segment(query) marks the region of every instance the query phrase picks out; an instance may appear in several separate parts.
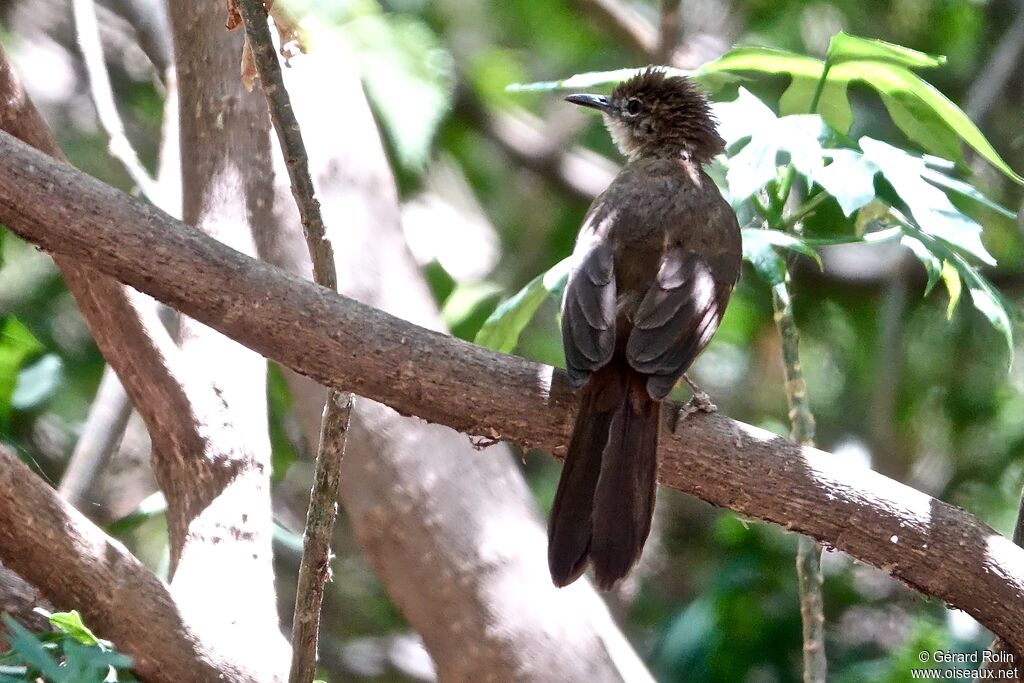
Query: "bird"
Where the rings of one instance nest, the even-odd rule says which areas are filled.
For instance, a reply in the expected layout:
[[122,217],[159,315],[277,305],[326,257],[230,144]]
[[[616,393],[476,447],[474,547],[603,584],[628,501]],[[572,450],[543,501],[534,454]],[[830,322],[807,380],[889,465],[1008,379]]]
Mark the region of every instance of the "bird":
[[[666,397],[705,348],[718,328],[742,267],[741,233],[735,213],[702,167],[726,147],[716,128],[707,97],[689,78],[649,67],[617,85],[609,95],[573,94],[566,101],[599,111],[618,150],[627,161],[607,189],[594,200],[585,217],[575,245],[562,306],[562,338],[568,378],[578,394],[578,410],[550,516],[548,562],[553,583],[561,588],[577,580],[590,565],[598,588],[608,591],[637,564],[651,528],[656,492],[658,446]],[[698,408],[715,408],[691,383]]]

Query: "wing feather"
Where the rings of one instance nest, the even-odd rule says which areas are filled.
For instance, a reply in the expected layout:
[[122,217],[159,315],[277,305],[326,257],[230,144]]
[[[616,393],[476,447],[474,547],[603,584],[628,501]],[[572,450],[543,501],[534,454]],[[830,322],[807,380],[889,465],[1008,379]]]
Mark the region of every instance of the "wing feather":
[[644,296],[634,318],[634,325],[626,345],[627,360],[634,369],[650,376],[646,387],[654,399],[663,399],[711,339],[721,320],[731,287],[716,286],[711,268],[702,257],[679,246],[666,251],[655,281]]
[[599,243],[587,252],[570,275],[563,305],[562,335],[568,373],[574,385],[578,387],[585,383],[592,372],[608,363],[614,351],[615,342],[616,289],[614,275],[614,259],[612,251],[607,244]]

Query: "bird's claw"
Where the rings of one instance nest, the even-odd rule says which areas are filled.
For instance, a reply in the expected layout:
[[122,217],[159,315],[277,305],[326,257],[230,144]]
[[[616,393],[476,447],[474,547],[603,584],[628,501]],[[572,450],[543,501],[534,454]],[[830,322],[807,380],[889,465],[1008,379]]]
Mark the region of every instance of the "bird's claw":
[[694,383],[689,378],[684,376],[686,383],[690,386],[692,393],[692,397],[686,404],[682,405],[677,413],[673,428],[674,432],[679,423],[686,419],[689,415],[700,412],[709,413],[714,413],[718,411],[718,407],[713,403],[707,393],[702,390]]

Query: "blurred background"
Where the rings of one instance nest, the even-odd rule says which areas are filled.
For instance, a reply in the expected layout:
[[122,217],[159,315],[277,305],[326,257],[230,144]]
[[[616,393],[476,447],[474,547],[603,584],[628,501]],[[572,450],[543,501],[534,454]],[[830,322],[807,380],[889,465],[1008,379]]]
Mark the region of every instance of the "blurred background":
[[[598,120],[564,103],[558,93],[509,93],[506,85],[647,64],[658,56],[658,3],[599,0],[434,0],[294,0],[282,3],[309,31],[309,40],[344,40],[359,57],[366,90],[401,189],[405,235],[454,334],[471,340],[497,304],[569,254],[586,207],[613,175],[619,160]],[[1019,361],[1010,368],[1003,340],[974,309],[962,305],[949,319],[941,291],[924,298],[925,272],[895,244],[834,246],[824,251],[824,273],[808,262],[794,264],[795,309],[819,446],[970,511],[1004,534],[1013,528],[1024,471],[1024,369]],[[659,680],[768,683],[800,680],[800,617],[794,569],[795,536],[665,489],[642,564],[608,601],[621,627]],[[683,0],[678,16],[677,65],[695,67],[742,43],[772,46],[820,57],[837,30],[948,56],[947,66],[922,74],[969,114],[1012,168],[1024,170],[1024,3],[1007,0],[868,0],[858,3],[744,0]],[[48,257],[4,234],[0,272],[0,312],[8,344],[0,348],[0,438],[17,446],[49,480],[58,481],[96,393],[104,362]],[[921,649],[978,650],[991,638],[971,618],[917,594],[840,553],[825,553],[824,568],[830,681],[905,681]],[[0,0],[0,39],[74,165],[128,191],[132,182],[106,151],[65,3],[54,0]],[[338,559],[325,610],[324,667],[334,680],[433,680],[431,661],[375,578],[341,519],[335,551]],[[768,287],[751,272],[745,272],[717,337],[695,366],[695,376],[726,415],[782,434],[788,433],[780,358]],[[161,22],[158,2],[100,2],[100,25],[114,90],[130,138],[149,169],[156,166],[164,108],[160,32],[139,27]],[[167,571],[166,534],[148,463],[148,441],[140,419],[133,415],[118,452],[89,496],[87,510],[157,571]],[[281,599],[291,599],[311,464],[282,378],[272,368],[270,391]],[[1007,300],[1016,321],[1024,294],[1024,227],[1019,220],[995,217],[985,225],[984,242],[999,263],[985,272]],[[548,300],[525,330],[514,353],[550,364],[562,364],[556,302]],[[867,88],[851,87],[857,125],[894,144],[908,145]],[[550,505],[560,468],[548,454],[524,453],[521,465],[542,509]],[[1022,189],[980,162],[972,165],[975,184],[1013,212],[1021,208]],[[746,85],[773,106],[787,82],[782,78]]]

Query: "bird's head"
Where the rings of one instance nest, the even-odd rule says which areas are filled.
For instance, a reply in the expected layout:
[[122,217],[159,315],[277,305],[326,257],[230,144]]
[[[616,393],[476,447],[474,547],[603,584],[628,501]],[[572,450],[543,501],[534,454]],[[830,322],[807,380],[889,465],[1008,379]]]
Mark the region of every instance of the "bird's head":
[[670,76],[653,67],[619,84],[609,96],[589,94],[575,94],[565,98],[571,103],[599,110],[603,115],[606,126],[620,151],[630,159],[642,157],[671,157],[684,156],[697,163],[705,163],[724,149],[724,140],[718,135],[707,98],[689,79],[683,76]]

